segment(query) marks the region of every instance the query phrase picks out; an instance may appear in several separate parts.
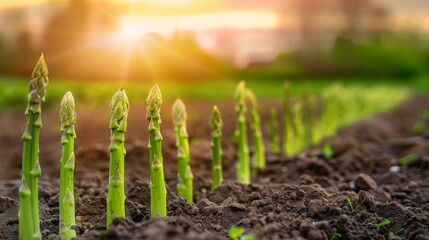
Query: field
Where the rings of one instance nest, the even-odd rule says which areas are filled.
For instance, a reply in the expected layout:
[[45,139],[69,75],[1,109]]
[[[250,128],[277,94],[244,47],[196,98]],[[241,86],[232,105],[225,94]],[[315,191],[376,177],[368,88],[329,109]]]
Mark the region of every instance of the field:
[[[65,92],[71,90],[76,100],[77,121],[76,125],[74,193],[76,204],[76,230],[78,239],[228,239],[228,230],[233,226],[241,226],[246,234],[263,239],[426,239],[429,234],[429,169],[427,141],[429,100],[426,96],[425,78],[407,81],[348,80],[339,88],[331,84],[339,81],[332,79],[311,81],[311,85],[301,81],[291,81],[290,96],[296,101],[306,101],[302,97],[309,94],[313,108],[311,115],[317,122],[307,125],[305,116],[301,119],[303,132],[290,138],[294,141],[303,142],[288,155],[273,153],[269,127],[271,107],[277,108],[278,133],[283,144],[283,101],[284,89],[281,81],[249,81],[245,87],[253,90],[258,99],[266,161],[265,169],[253,170],[251,185],[236,182],[236,164],[239,158],[236,143],[232,138],[236,127],[236,116],[233,98],[237,80],[179,83],[164,81],[159,82],[164,102],[161,109],[165,181],[167,188],[167,217],[151,217],[151,192],[149,186],[150,164],[147,146],[149,137],[145,100],[152,83],[123,83],[131,103],[125,145],[125,176],[126,218],[114,218],[110,228],[106,230],[106,202],[109,178],[109,98],[120,87],[115,83],[81,83],[51,80],[46,103],[43,107],[43,126],[40,132],[40,164],[43,172],[39,182],[39,194],[41,233],[44,239],[58,239],[59,225],[59,188],[61,145],[59,102]],[[1,81],[0,148],[0,234],[3,239],[17,239],[18,231],[19,190],[21,174],[22,135],[26,120],[23,111],[26,104],[27,82],[13,78]],[[178,171],[176,139],[171,111],[173,102],[178,97],[183,98],[188,114],[188,131],[190,146],[190,164],[194,178],[193,202],[188,202],[176,194],[177,175]],[[210,115],[214,104],[221,110],[223,122],[222,139],[222,165],[224,182],[214,190],[210,190],[211,178]],[[255,152],[254,141],[248,129],[250,154]],[[313,140],[306,139],[307,128],[312,128]],[[326,108],[326,99],[332,99],[332,108]]]

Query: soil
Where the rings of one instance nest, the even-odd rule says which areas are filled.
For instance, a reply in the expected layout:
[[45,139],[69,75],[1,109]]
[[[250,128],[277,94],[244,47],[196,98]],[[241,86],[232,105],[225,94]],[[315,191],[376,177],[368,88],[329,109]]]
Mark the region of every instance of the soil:
[[[163,118],[164,153],[168,194],[168,218],[150,218],[150,195],[148,183],[147,123],[144,116],[144,106],[132,106],[129,119],[129,129],[126,135],[126,203],[127,215],[126,219],[115,218],[109,231],[105,231],[106,194],[107,188],[109,132],[107,128],[108,122],[108,108],[78,107],[76,154],[75,190],[78,239],[228,239],[227,234],[229,227],[240,224],[247,233],[261,239],[429,239],[429,127],[422,134],[413,134],[411,128],[421,117],[422,112],[429,108],[429,100],[424,97],[414,97],[390,111],[359,122],[343,129],[335,136],[294,157],[288,158],[270,153],[267,142],[267,169],[259,172],[252,184],[245,186],[234,182],[235,174],[236,151],[234,145],[229,138],[234,130],[234,109],[230,101],[218,103],[224,118],[223,165],[225,182],[214,191],[210,191],[210,144],[208,124],[212,103],[187,103],[193,174],[195,178],[195,203],[188,203],[175,194],[177,170],[175,145],[171,122],[170,104],[163,106]],[[0,116],[0,239],[18,239],[18,220],[21,153],[22,144],[20,138],[25,122],[22,112]],[[40,180],[40,212],[42,234],[44,239],[58,239],[58,202],[60,138],[58,113],[54,110],[44,110],[40,158],[43,174]],[[262,119],[266,122],[269,115],[268,106],[280,106],[280,101],[264,100],[260,106],[267,106],[267,110],[263,110]],[[412,153],[417,155],[417,160],[406,166],[399,165],[399,158]],[[331,144],[335,154],[332,159],[324,159],[321,148],[325,144]],[[385,220],[391,221],[385,227],[376,226]],[[334,233],[342,234],[336,238]],[[348,203],[349,198],[353,208]]]

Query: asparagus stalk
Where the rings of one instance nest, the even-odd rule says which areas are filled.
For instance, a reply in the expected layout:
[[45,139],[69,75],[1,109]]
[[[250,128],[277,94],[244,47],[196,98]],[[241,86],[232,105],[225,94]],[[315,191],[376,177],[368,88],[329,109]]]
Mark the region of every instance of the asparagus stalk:
[[190,156],[189,148],[188,135],[186,125],[186,121],[187,117],[186,110],[184,103],[178,98],[173,105],[173,120],[175,128],[176,142],[176,146],[178,150],[178,181],[177,188],[178,196],[183,197],[189,202],[193,202],[193,179],[190,164],[189,166]]
[[250,184],[250,173],[249,154],[247,138],[246,119],[246,113],[247,109],[245,104],[246,94],[245,82],[241,81],[238,85],[235,92],[235,96],[237,117],[237,127],[235,135],[237,144],[239,149],[238,156],[239,160],[237,164],[237,181],[244,184]]
[[76,137],[75,128],[76,118],[74,97],[71,92],[67,92],[64,96],[61,102],[60,113],[62,137],[61,139],[62,147],[62,155],[60,163],[60,189],[59,198],[60,220],[60,237],[63,239],[70,239],[77,236],[74,227],[75,223],[74,184],[73,182],[74,178],[74,164],[75,160],[74,151],[74,142]]
[[255,167],[258,169],[264,169],[266,164],[265,159],[265,150],[261,128],[261,122],[258,110],[259,109],[256,97],[254,93],[250,89],[246,89],[246,94],[249,101],[250,119],[251,128],[253,137],[254,153]]
[[211,146],[212,150],[212,178],[211,189],[214,189],[222,183],[223,179],[222,172],[222,151],[221,146],[222,128],[222,124],[223,126],[221,115],[217,107],[218,106],[214,106],[210,121],[210,124],[212,140]]
[[271,110],[271,116],[269,124],[270,136],[271,142],[271,146],[272,152],[276,154],[280,153],[280,147],[278,129],[278,122],[277,109],[274,107],[272,107]]
[[148,128],[150,136],[148,146],[150,161],[150,180],[151,202],[151,216],[159,216],[164,217],[167,215],[166,202],[166,190],[164,178],[163,160],[162,153],[162,141],[163,139],[160,130],[160,126],[161,120],[160,115],[160,111],[162,103],[162,96],[158,85],[154,85],[150,91],[146,101],[148,106],[147,107],[146,117],[149,122],[149,126]]
[[64,209],[63,213],[63,217],[62,215],[60,220],[64,222],[64,226],[60,230],[60,236],[62,240],[69,240],[75,237],[76,237],[76,231],[73,226],[75,225],[75,203],[74,196],[70,189],[68,188],[67,188],[65,196],[63,200],[62,201],[62,205]]
[[20,189],[20,201],[21,203],[19,213],[19,239],[41,239],[39,218],[38,195],[38,179],[41,174],[41,170],[39,162],[39,130],[42,126],[41,115],[41,104],[45,101],[46,89],[49,81],[48,78],[48,70],[42,54],[32,73],[32,79],[29,85],[28,105],[25,113],[27,121],[26,128],[22,137],[23,141],[22,170],[22,183]]
[[124,185],[124,159],[126,152],[124,147],[125,137],[125,133],[127,129],[127,121],[129,109],[129,102],[125,90],[121,87],[114,95],[111,101],[111,117],[109,127],[111,131],[111,142],[109,147],[110,153],[109,180],[107,203],[107,228],[109,228],[113,217],[125,217],[125,198],[126,200]]
[[293,120],[292,115],[291,104],[291,100],[290,95],[291,97],[290,88],[290,83],[286,81],[284,84],[283,105],[283,152],[286,157],[290,154],[289,150],[290,148],[290,144],[292,133],[293,132],[292,127],[293,123],[292,122]]

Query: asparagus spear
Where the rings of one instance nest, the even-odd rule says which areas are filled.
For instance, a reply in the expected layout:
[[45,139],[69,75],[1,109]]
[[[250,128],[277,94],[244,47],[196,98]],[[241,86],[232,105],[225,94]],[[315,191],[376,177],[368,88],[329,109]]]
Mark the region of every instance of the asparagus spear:
[[278,128],[278,124],[277,109],[274,107],[272,107],[271,110],[271,116],[269,124],[270,136],[271,140],[271,144],[272,152],[276,154],[280,153],[279,137]]
[[119,217],[125,217],[125,198],[126,200],[124,185],[124,158],[126,153],[124,147],[125,137],[125,133],[127,129],[127,121],[129,109],[129,102],[125,90],[121,87],[114,95],[111,101],[111,117],[109,127],[111,131],[111,142],[109,147],[110,153],[109,182],[107,204],[107,229],[110,225],[114,216]]
[[256,97],[254,93],[248,88],[246,91],[247,98],[249,99],[250,121],[251,128],[253,137],[254,153],[255,167],[258,169],[264,169],[266,164],[265,161],[265,148],[263,142],[263,138],[261,128],[261,122],[258,110],[259,109]]
[[178,98],[173,105],[173,120],[175,128],[176,142],[176,146],[178,150],[178,181],[177,188],[178,196],[183,197],[189,202],[193,202],[193,179],[190,164],[189,166],[190,157],[189,148],[188,135],[186,127],[186,121],[187,117],[186,110],[184,103]]
[[237,181],[246,184],[250,184],[250,173],[249,154],[247,138],[246,119],[246,111],[247,111],[245,103],[246,93],[245,82],[241,81],[238,85],[235,92],[236,107],[237,117],[237,126],[235,135],[237,143],[239,149],[238,156],[239,160],[237,164]]
[[74,191],[74,164],[75,160],[74,151],[74,142],[76,137],[75,128],[76,118],[74,97],[71,92],[67,92],[64,96],[61,102],[60,113],[62,137],[61,139],[62,147],[62,155],[60,163],[60,191],[59,198],[60,220],[60,237],[63,239],[71,239],[72,237],[76,237],[76,230],[71,226],[75,225],[75,221],[74,214],[75,216]]
[[222,124],[223,126],[221,115],[217,107],[218,106],[214,106],[210,121],[210,125],[211,131],[212,141],[211,145],[212,149],[212,178],[211,189],[214,189],[221,184],[223,180],[222,171],[222,151],[221,146],[222,128]]
[[164,217],[167,215],[166,202],[166,190],[164,178],[163,160],[162,153],[162,136],[160,130],[160,126],[161,120],[160,115],[160,111],[162,103],[162,96],[158,85],[154,85],[150,91],[146,101],[148,106],[147,107],[146,117],[149,122],[149,126],[148,128],[150,137],[148,146],[150,161],[150,180],[151,202],[151,215]]
[[288,156],[290,153],[290,145],[292,140],[291,136],[293,136],[293,132],[292,128],[293,124],[293,120],[291,106],[292,108],[291,100],[290,95],[291,97],[290,88],[290,83],[286,81],[284,84],[283,105],[283,149],[284,155]]
[[46,89],[49,81],[48,78],[48,70],[42,54],[32,73],[32,79],[29,85],[28,105],[25,113],[27,121],[26,128],[22,137],[23,141],[22,170],[22,183],[20,189],[20,196],[19,225],[19,239],[41,239],[39,218],[38,195],[38,179],[41,174],[41,170],[39,162],[39,130],[42,126],[41,113],[41,104],[45,101]]

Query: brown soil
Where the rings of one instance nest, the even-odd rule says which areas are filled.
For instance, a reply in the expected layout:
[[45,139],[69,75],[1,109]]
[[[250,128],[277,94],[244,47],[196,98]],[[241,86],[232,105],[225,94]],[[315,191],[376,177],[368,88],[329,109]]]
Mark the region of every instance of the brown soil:
[[[344,129],[336,136],[324,141],[333,147],[335,154],[332,159],[324,159],[321,153],[321,144],[293,158],[286,158],[267,152],[268,165],[249,186],[245,186],[233,182],[235,174],[236,151],[229,137],[234,129],[234,112],[231,102],[219,103],[225,124],[223,145],[224,153],[223,163],[225,184],[210,192],[210,144],[208,122],[212,103],[187,103],[189,115],[189,131],[191,139],[191,162],[195,179],[195,203],[188,203],[175,195],[176,173],[176,153],[170,115],[170,104],[163,107],[164,152],[168,190],[168,218],[150,218],[149,204],[147,136],[144,106],[135,106],[131,109],[127,137],[126,175],[127,219],[115,219],[109,231],[105,231],[105,219],[108,164],[108,109],[78,108],[76,155],[75,192],[79,239],[227,239],[227,229],[233,225],[243,226],[247,232],[261,239],[330,239],[335,231],[342,234],[342,239],[429,239],[429,129],[421,135],[411,134],[411,127],[429,105],[429,99],[417,96],[391,111],[360,122]],[[13,113],[0,118],[0,239],[18,239],[18,210],[21,156],[21,132],[24,127],[23,113]],[[46,110],[43,117],[40,160],[43,173],[40,183],[41,228],[44,239],[58,239],[58,185],[60,149],[59,114],[53,110]],[[400,166],[398,172],[393,171],[392,166],[399,166],[399,158],[411,153],[416,153],[419,159],[408,166]],[[262,106],[279,105],[278,101],[263,101]],[[378,228],[376,224],[388,219],[391,224]],[[348,207],[347,197],[352,201],[354,212]],[[374,169],[368,168],[373,160],[376,164]],[[263,119],[267,120],[268,112],[264,110]]]

